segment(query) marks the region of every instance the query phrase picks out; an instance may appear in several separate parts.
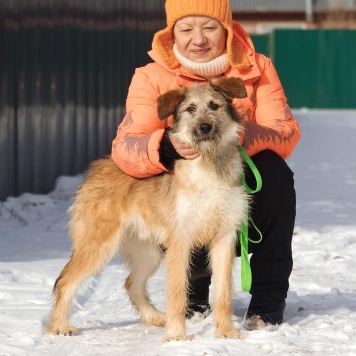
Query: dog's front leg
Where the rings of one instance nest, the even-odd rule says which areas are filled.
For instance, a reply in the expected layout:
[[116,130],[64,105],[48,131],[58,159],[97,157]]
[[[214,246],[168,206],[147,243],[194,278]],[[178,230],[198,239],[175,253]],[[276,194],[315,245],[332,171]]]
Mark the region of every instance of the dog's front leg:
[[167,312],[166,333],[164,341],[179,340],[185,340],[189,339],[186,334],[185,321],[185,316],[187,305],[187,292],[188,276],[187,278],[190,256],[190,244],[183,238],[178,241],[175,239],[170,239],[167,244],[167,254],[166,258],[167,264]]
[[215,314],[216,336],[218,337],[235,338],[240,338],[242,335],[237,331],[233,325],[232,320],[233,307],[232,303],[233,287],[232,279],[233,265],[235,257],[235,250],[236,236],[235,232],[221,232],[214,240],[211,247],[210,254],[211,263],[213,278],[213,283],[215,290],[214,312]]

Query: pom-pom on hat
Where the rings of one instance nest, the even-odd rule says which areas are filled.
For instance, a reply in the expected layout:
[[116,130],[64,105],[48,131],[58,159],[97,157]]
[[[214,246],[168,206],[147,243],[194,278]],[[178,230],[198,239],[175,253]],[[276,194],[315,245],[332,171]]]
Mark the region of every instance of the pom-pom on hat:
[[233,27],[232,12],[230,6],[229,0],[166,0],[165,6],[167,27],[155,34],[153,41],[153,48],[170,68],[175,68],[179,66],[179,62],[175,56],[173,50],[173,46],[175,42],[173,32],[174,25],[177,20],[184,17],[197,15],[210,17],[218,20],[227,31],[226,48],[230,65],[235,68],[244,69],[250,66],[246,55],[237,46],[233,38]]

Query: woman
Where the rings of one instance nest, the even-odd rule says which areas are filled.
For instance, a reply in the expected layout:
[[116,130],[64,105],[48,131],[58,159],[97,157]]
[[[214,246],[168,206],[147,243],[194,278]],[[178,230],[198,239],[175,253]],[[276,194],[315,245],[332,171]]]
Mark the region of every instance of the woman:
[[[170,137],[169,130],[171,119],[161,122],[157,115],[157,98],[165,92],[179,87],[205,84],[210,78],[222,76],[242,78],[248,94],[247,98],[234,100],[234,106],[246,122],[246,130],[241,143],[256,165],[262,177],[263,187],[254,197],[251,214],[254,222],[263,234],[262,243],[250,245],[252,277],[251,302],[245,315],[246,325],[249,329],[263,328],[267,324],[282,324],[290,276],[293,264],[291,244],[295,217],[295,196],[293,174],[285,162],[295,147],[300,137],[299,128],[287,104],[285,95],[274,67],[269,58],[255,52],[251,39],[239,24],[232,20],[232,14],[228,0],[189,0],[189,7],[186,0],[166,0],[167,27],[154,35],[152,50],[148,53],[154,62],[137,69],[132,79],[126,103],[127,113],[119,127],[112,148],[112,157],[118,166],[128,174],[138,178],[144,178],[174,169],[174,161],[180,159],[196,159],[198,155],[194,148]],[[209,287],[211,278],[207,263],[207,252],[203,249],[193,255],[190,278],[189,313],[200,312],[206,314],[209,310]],[[252,187],[255,183],[251,172],[246,171],[246,182]],[[249,236],[257,239],[255,229],[250,229]]]

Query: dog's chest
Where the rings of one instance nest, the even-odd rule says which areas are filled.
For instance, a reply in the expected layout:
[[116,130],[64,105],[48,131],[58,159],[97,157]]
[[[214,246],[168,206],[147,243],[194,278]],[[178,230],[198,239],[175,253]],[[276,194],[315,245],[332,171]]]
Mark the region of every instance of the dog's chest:
[[185,218],[197,215],[207,216],[206,212],[216,209],[225,213],[233,212],[239,209],[239,201],[241,201],[241,187],[233,187],[229,188],[223,187],[210,187],[207,189],[196,191],[177,191],[176,208],[176,215],[178,219],[180,217]]
[[239,227],[244,218],[248,202],[244,188],[240,185],[237,177],[240,177],[239,165],[230,164],[230,169],[218,174],[212,166],[199,164],[199,160],[179,162],[176,168],[175,176],[173,185],[176,191],[173,213],[176,226],[181,234],[188,236],[195,236],[199,238],[204,235],[203,242],[208,242],[209,238],[220,231],[235,230]]
[[210,189],[197,191],[186,194],[186,192],[178,192],[176,201],[175,214],[176,225],[180,231],[184,233],[188,236],[194,236],[199,237],[204,230],[204,235],[215,234],[221,229],[224,230],[229,229],[236,230],[244,217],[246,206],[246,200],[241,187],[234,187],[230,188],[222,187],[210,187]]

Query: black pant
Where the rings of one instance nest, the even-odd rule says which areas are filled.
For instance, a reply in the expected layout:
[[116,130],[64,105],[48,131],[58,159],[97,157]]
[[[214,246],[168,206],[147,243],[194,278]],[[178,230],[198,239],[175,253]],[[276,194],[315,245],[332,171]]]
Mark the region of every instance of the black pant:
[[[252,273],[252,283],[250,295],[266,296],[285,299],[289,288],[289,277],[291,273],[293,264],[292,253],[292,240],[296,210],[296,200],[295,195],[293,173],[284,160],[273,151],[265,150],[251,157],[262,177],[262,189],[253,195],[250,214],[255,224],[262,233],[263,237],[261,242],[257,244],[249,243],[249,251],[252,255],[250,261]],[[211,272],[209,271],[207,258],[208,256],[207,249],[203,248],[194,253],[190,267],[191,271],[189,278],[190,290],[188,297],[189,301],[208,301],[209,288],[211,281]],[[255,188],[256,182],[253,174],[247,166],[245,170],[246,182],[251,188]],[[254,240],[258,240],[259,236],[255,229],[250,225],[249,230],[249,237]],[[236,254],[240,257],[240,245],[236,246]]]

